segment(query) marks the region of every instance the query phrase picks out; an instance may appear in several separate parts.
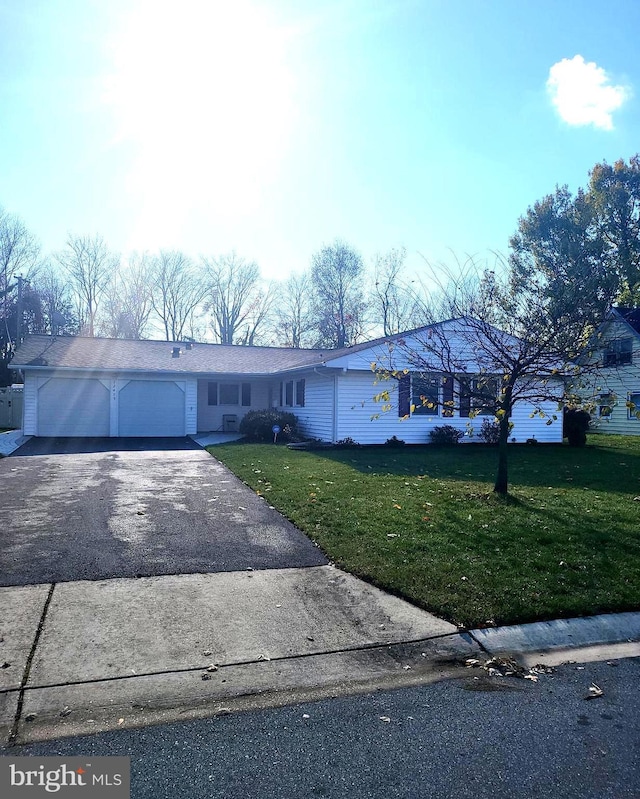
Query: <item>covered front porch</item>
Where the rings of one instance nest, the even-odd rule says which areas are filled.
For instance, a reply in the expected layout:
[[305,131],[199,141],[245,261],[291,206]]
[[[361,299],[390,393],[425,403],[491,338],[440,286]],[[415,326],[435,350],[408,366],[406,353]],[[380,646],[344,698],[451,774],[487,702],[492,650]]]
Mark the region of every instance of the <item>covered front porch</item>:
[[197,433],[236,433],[243,418],[248,411],[278,407],[280,400],[280,380],[268,377],[259,377],[224,375],[212,375],[211,377],[198,379],[197,392]]

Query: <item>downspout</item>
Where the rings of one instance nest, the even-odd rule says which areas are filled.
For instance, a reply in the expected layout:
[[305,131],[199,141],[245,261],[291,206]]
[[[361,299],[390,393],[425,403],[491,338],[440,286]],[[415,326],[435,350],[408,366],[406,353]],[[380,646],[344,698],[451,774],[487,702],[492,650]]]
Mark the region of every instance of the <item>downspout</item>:
[[338,398],[339,394],[338,387],[338,379],[339,375],[336,373],[333,378],[334,382],[333,411],[333,432],[332,443],[336,443],[338,440]]

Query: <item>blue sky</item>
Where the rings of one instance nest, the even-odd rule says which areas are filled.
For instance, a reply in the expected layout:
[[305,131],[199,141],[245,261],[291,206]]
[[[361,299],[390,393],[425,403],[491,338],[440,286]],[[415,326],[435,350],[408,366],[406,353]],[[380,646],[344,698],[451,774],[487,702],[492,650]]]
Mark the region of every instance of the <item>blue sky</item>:
[[547,0],[386,0],[225,0],[108,0],[0,0],[0,206],[21,216],[49,252],[63,247],[67,234],[101,234],[118,252],[176,247],[195,256],[232,250],[259,263],[265,276],[275,279],[308,267],[312,253],[337,237],[347,240],[369,261],[377,251],[406,246],[410,269],[420,269],[420,252],[432,262],[507,250],[508,239],[529,205],[565,182],[574,190],[587,182],[589,169],[597,162],[628,158],[640,150],[640,4],[635,0],[563,2]]

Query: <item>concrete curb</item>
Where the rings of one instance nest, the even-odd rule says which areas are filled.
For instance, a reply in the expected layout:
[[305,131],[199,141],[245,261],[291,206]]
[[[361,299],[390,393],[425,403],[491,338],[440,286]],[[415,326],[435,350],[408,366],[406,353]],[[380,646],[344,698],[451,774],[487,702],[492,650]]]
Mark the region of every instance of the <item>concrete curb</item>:
[[[287,705],[305,701],[427,684],[442,679],[464,678],[468,673],[464,661],[470,657],[480,659],[509,654],[528,667],[541,661],[549,665],[626,657],[640,657],[640,613],[630,612],[442,634],[419,641],[366,645],[338,651],[279,657],[265,662],[259,661],[224,664],[212,674],[207,672],[205,666],[111,679],[101,679],[40,686],[32,682],[24,689],[24,701],[14,743],[21,744],[34,741],[218,715],[238,711]],[[1,727],[5,741],[16,709],[18,690],[0,691]]]
[[519,654],[604,645],[640,641],[640,612],[627,612],[616,614],[606,614],[590,617],[563,619],[519,625],[472,630],[468,631],[473,640],[491,655],[510,653]]

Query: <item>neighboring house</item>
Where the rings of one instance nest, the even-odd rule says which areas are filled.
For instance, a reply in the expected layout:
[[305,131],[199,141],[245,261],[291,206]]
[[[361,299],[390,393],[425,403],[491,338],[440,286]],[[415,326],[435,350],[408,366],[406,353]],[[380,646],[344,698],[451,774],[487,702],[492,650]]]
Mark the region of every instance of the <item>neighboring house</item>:
[[595,372],[584,379],[584,386],[579,393],[592,409],[592,427],[594,431],[630,435],[640,435],[640,342],[640,309],[618,307],[611,309],[605,321],[598,330],[597,343],[588,361],[590,366],[597,365]]
[[[426,407],[418,398],[435,391],[441,404],[452,386],[451,379],[407,373],[401,381],[389,381],[400,389],[390,392],[390,409],[383,413],[373,397],[382,390],[371,365],[389,356],[390,345],[427,330],[423,329],[338,350],[315,350],[71,337],[29,336],[17,351],[10,367],[24,373],[24,434],[42,436],[181,436],[209,431],[235,431],[246,412],[253,409],[277,408],[295,413],[305,435],[332,443],[349,437],[363,444],[382,443],[394,435],[410,443],[427,443],[430,429],[439,424],[451,424],[466,432],[470,423],[479,429],[481,417],[471,420],[476,409],[462,399],[455,409],[445,406]],[[557,410],[557,402],[543,403],[547,419],[531,418],[532,406],[519,402],[514,411],[511,440],[562,441],[562,421],[548,423]]]

